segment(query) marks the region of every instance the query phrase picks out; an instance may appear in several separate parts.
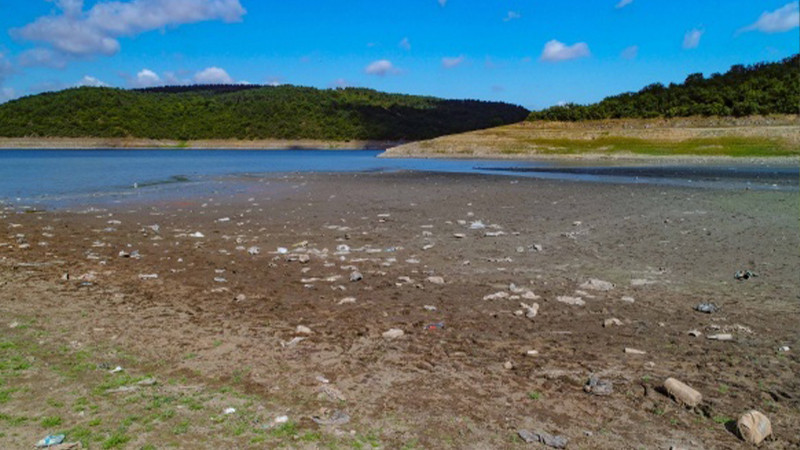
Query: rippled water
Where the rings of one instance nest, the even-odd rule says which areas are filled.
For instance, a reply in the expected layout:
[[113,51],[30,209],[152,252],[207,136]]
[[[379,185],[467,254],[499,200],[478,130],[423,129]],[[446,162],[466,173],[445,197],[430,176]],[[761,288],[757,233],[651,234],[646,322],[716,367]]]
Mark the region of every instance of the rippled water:
[[376,157],[382,152],[365,150],[297,150],[275,151],[231,150],[116,150],[0,150],[0,201],[9,204],[39,206],[55,206],[75,202],[86,203],[106,201],[145,191],[153,193],[181,190],[203,185],[227,175],[304,172],[366,172],[410,170],[415,171],[506,175],[599,182],[660,184],[705,187],[798,190],[798,166],[748,166],[744,165],[712,166],[629,167],[561,166],[552,162],[421,159],[383,159]]

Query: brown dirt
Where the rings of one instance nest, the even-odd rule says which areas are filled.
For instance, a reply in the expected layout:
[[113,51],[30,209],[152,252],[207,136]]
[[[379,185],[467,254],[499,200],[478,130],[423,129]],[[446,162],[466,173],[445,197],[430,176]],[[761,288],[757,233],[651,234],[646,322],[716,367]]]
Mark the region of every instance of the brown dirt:
[[[515,435],[520,428],[566,435],[572,448],[748,448],[725,424],[753,407],[769,416],[776,436],[762,448],[783,449],[800,447],[799,312],[797,193],[705,190],[639,185],[595,184],[466,175],[395,174],[278,175],[253,182],[246,191],[200,199],[130,205],[78,212],[6,213],[0,222],[0,307],[3,335],[11,321],[32,320],[49,334],[52,345],[116,346],[162,377],[188,375],[197,382],[219,386],[243,377],[243,388],[259,401],[287,409],[300,428],[321,433],[318,442],[285,441],[283,445],[312,448],[329,446],[328,436],[371,434],[370,443],[387,448],[527,448]],[[704,404],[695,410],[685,409],[659,391],[665,378],[676,377],[704,394]],[[486,295],[509,290],[510,283],[541,296],[539,315],[533,320],[514,314],[522,300],[483,300]],[[307,417],[336,405],[354,418],[349,425],[321,429]],[[592,396],[582,389],[592,372],[615,383],[611,396]],[[15,434],[2,434],[6,449],[37,440],[36,430],[23,429]],[[181,446],[209,447],[214,437],[197,429],[181,437]],[[25,401],[32,411],[45,402],[47,387],[31,384]],[[593,291],[579,286],[593,277],[615,283],[611,291]],[[694,305],[710,300],[723,308],[712,315],[693,311]],[[735,270],[753,269],[760,276],[746,281],[733,280]],[[571,306],[555,300],[562,295],[583,297],[586,306]],[[336,390],[322,396],[317,375],[327,377]],[[706,335],[731,331],[733,342],[711,341]],[[396,341],[381,337],[391,327],[406,333]],[[140,251],[142,259],[120,258],[119,251]],[[603,328],[604,319],[619,318],[623,326]],[[224,443],[238,447],[251,445],[233,436]],[[365,277],[356,283],[347,279],[355,268]],[[308,337],[295,346],[281,346],[296,336]],[[645,355],[625,354],[626,346],[646,351]],[[429,276],[442,276],[444,286],[425,281]],[[297,325],[310,327],[312,335],[298,335]],[[489,227],[481,230],[468,229],[478,219]],[[426,325],[442,321],[444,329],[425,330]],[[339,245],[350,246],[350,253],[336,254]],[[159,274],[157,279],[141,280],[139,274]],[[358,442],[344,440],[337,445],[360,447]],[[692,328],[704,332],[700,338],[687,335]],[[89,286],[79,276],[94,272]],[[344,297],[355,297],[355,303],[338,304]],[[0,404],[0,413],[8,413],[11,404]],[[309,263],[291,260],[309,254]],[[245,249],[260,246],[257,256]]]

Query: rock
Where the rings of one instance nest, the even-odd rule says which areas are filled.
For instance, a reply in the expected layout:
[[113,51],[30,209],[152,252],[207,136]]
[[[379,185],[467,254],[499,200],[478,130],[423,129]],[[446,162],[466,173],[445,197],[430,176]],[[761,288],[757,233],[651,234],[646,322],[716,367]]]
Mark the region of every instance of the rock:
[[312,419],[317,424],[325,426],[334,426],[347,424],[350,420],[350,416],[346,413],[340,410],[336,410],[331,413],[326,415],[317,416],[313,416]]
[[426,281],[432,284],[439,285],[444,285],[445,283],[445,279],[444,281],[443,277],[437,276],[431,276],[426,279]]
[[700,331],[695,329],[696,330],[690,330],[687,334],[693,337],[698,337],[702,335],[702,331],[701,333]]
[[319,391],[332,401],[345,402],[347,399],[341,391],[335,387],[326,383],[318,389]]
[[427,311],[433,312],[437,311],[437,308],[435,306],[429,305],[424,305],[424,309]]
[[354,297],[347,297],[342,299],[337,303],[338,305],[351,304],[356,302],[356,298]]
[[363,275],[359,272],[357,271],[355,271],[351,273],[350,278],[349,278],[351,282],[355,282],[359,281],[363,279]]
[[702,401],[702,394],[680,381],[673,378],[668,378],[664,383],[665,390],[677,401],[691,407],[697,407]]
[[603,327],[620,326],[624,325],[623,324],[619,319],[615,318],[609,318],[611,319],[606,319],[603,323]]
[[506,370],[512,370],[514,367],[513,363],[510,361],[506,361],[503,366]]
[[285,416],[280,416],[276,417],[273,421],[274,424],[284,424],[289,422],[289,417],[284,415]]
[[534,251],[539,252],[540,252],[543,250],[543,246],[539,244],[533,244],[531,247]]
[[469,228],[472,230],[477,230],[486,228],[486,226],[481,222],[483,221],[475,221],[471,223]]
[[203,238],[205,237],[203,233],[199,232],[196,232],[192,233],[188,236],[195,238]]
[[620,299],[623,301],[627,303],[634,303],[635,301],[636,300],[632,297],[628,296],[624,296]]
[[312,330],[309,328],[303,325],[298,325],[296,328],[296,333],[300,334],[304,334],[309,335],[307,334],[312,334]]
[[453,234],[453,237],[458,239],[462,239],[466,237],[466,235],[462,233],[457,233]]
[[248,247],[247,252],[251,255],[258,255],[260,252],[260,248],[256,246],[253,246],[249,248]]
[[382,336],[386,339],[396,339],[401,337],[405,334],[403,330],[397,329],[390,329],[382,334]]
[[496,293],[487,295],[483,297],[483,300],[495,300],[508,298],[510,294],[504,291],[501,291]]
[[596,375],[592,374],[584,387],[584,391],[592,394],[602,396],[611,395],[613,391],[613,382],[606,380],[602,380],[598,377]]
[[532,291],[528,290],[521,295],[521,298],[528,300],[536,300],[540,298],[542,298],[541,297],[537,295]]
[[711,340],[726,341],[732,341],[733,339],[733,334],[722,333],[720,334],[709,335],[708,334],[707,339]]
[[302,264],[305,264],[309,262],[310,260],[310,256],[308,255],[302,254],[304,255],[299,255],[297,260]]
[[555,299],[559,302],[575,306],[584,306],[585,302],[582,298],[578,297],[564,296],[559,296]]
[[538,313],[539,308],[539,304],[537,303],[533,303],[532,305],[528,305],[524,303],[520,303],[520,306],[525,310],[525,314],[527,318],[532,319],[536,317]]
[[737,423],[737,428],[742,439],[751,444],[758,446],[768,437],[772,434],[772,429],[770,421],[765,415],[755,410],[751,410],[740,417]]
[[783,346],[779,348],[780,353],[781,352],[788,352],[790,351],[790,347],[788,346]]
[[627,346],[624,350],[624,353],[628,354],[637,355],[642,355],[646,354],[646,352],[642,350],[640,350],[633,348],[627,348]]
[[591,279],[579,285],[582,289],[586,289],[600,291],[609,291],[615,288],[613,284],[609,282],[597,279]]
[[566,448],[568,443],[568,439],[562,436],[558,436],[540,432],[532,432],[524,430],[519,430],[518,435],[527,443],[540,443],[550,447],[561,449]]

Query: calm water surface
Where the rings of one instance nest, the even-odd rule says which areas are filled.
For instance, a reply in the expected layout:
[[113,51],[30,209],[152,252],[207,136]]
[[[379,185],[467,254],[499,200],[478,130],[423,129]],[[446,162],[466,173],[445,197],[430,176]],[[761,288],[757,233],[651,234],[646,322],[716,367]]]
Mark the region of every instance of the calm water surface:
[[599,182],[659,184],[716,188],[798,190],[798,167],[776,166],[715,166],[631,167],[559,166],[550,162],[420,159],[383,159],[376,157],[382,152],[365,150],[319,150],[256,151],[248,150],[116,150],[0,150],[0,202],[20,206],[56,207],[64,204],[100,202],[124,198],[131,195],[190,192],[231,175],[307,172],[387,172],[404,170],[434,172],[491,174]]

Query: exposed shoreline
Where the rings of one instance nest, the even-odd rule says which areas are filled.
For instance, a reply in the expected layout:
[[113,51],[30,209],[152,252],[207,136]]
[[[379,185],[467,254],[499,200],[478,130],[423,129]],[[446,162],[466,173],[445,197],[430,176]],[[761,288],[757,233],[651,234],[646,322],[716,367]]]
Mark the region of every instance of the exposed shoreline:
[[303,139],[297,140],[268,139],[264,140],[242,140],[230,139],[185,141],[177,140],[146,139],[132,138],[33,138],[14,138],[0,137],[0,149],[178,149],[182,150],[203,149],[269,150],[286,150],[290,149],[309,150],[337,150],[341,149],[366,150],[382,150],[405,143],[396,141],[334,141]]

